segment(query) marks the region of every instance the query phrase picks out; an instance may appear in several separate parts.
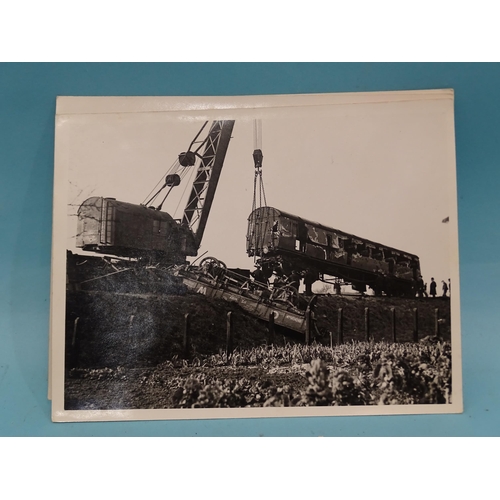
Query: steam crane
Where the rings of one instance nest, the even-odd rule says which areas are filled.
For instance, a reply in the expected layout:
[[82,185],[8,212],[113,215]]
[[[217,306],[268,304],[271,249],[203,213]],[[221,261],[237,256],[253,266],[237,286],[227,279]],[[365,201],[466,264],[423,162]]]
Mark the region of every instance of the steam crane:
[[[181,153],[167,173],[163,184],[159,190],[139,205],[118,201],[114,198],[92,197],[84,201],[78,211],[78,222],[76,246],[84,250],[124,257],[145,258],[153,262],[170,263],[183,263],[187,256],[196,256],[199,249],[210,211],[234,125],[234,120],[220,120],[213,122],[206,137],[202,141],[197,140],[208,123],[204,124],[185,152]],[[189,169],[198,163],[197,170],[182,220],[177,220],[167,213],[161,211],[163,204],[173,188],[179,185]],[[155,207],[150,204],[156,201],[165,189],[166,193],[160,203]]]

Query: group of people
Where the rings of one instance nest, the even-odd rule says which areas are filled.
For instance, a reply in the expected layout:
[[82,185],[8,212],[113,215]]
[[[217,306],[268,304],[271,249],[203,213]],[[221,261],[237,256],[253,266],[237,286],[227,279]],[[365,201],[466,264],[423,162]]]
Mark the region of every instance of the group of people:
[[[427,297],[430,295],[434,299],[437,295],[437,283],[432,276],[429,288],[429,294],[427,292],[427,283],[424,283],[423,279],[421,276],[417,281],[417,297]],[[451,282],[449,278],[447,283],[445,280],[441,280],[442,297],[448,297],[451,292]]]

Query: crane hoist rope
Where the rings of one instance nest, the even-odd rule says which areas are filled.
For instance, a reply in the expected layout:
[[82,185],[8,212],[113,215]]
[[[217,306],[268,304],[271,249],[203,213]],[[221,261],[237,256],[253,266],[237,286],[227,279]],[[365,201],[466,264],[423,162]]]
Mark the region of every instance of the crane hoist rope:
[[[255,170],[253,190],[253,198],[252,211],[256,209],[267,205],[264,186],[262,174],[262,165],[263,155],[261,149],[256,149],[253,153],[254,162]],[[265,201],[263,206],[262,201]]]
[[264,201],[264,206],[267,206],[266,200],[262,175],[262,163],[263,159],[262,146],[262,123],[260,119],[255,119],[253,132],[254,140],[254,150],[253,155],[255,171],[254,179],[253,200],[252,210],[257,209],[257,198],[259,207],[262,207],[262,198]]
[[[195,166],[196,158],[201,158],[199,151],[207,142],[208,136],[201,141],[197,141],[200,135],[208,123],[206,120],[190,144],[187,152],[182,152],[167,171],[160,179],[141,204],[147,206],[154,202],[165,188],[169,188],[162,201],[155,209],[160,211],[166,199],[174,187],[178,186],[187,174],[190,169],[185,167]],[[192,149],[195,144],[199,144],[197,148],[193,150]],[[163,181],[163,185],[159,189],[157,188]]]
[[168,175],[179,168],[179,161],[180,160],[176,159],[171,166],[160,178],[156,184],[143,201],[140,205],[147,205],[152,202],[159,193],[163,189],[164,185],[157,191],[155,195],[153,194],[158,188],[162,182],[164,183],[167,175]]
[[[260,120],[254,120],[254,150],[253,155],[255,172],[254,174],[253,193],[252,212],[255,218],[255,212],[257,208],[262,208],[267,206],[267,202],[266,198],[262,172],[263,155],[261,147],[262,147],[262,128]],[[253,235],[253,247],[256,249],[261,247],[268,231],[270,229],[267,219],[264,227],[255,220]],[[254,254],[254,263],[258,259],[256,251]]]

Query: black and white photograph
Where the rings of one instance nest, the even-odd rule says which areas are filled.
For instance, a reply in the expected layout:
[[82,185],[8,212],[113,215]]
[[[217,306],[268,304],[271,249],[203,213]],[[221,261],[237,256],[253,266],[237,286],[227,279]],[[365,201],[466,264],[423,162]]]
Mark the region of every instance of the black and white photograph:
[[453,94],[452,89],[393,92],[223,97],[58,97],[56,116],[52,270],[50,385],[53,421],[170,419],[438,413],[462,412],[457,207]]

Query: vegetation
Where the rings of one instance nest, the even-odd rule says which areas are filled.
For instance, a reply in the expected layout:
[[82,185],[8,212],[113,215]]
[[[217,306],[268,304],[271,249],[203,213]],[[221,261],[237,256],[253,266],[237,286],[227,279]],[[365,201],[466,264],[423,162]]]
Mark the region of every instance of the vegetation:
[[[233,406],[233,402],[240,401],[236,406],[306,406],[449,403],[451,399],[451,351],[449,343],[418,344],[354,343],[338,346],[332,349],[319,345],[306,346],[288,345],[281,347],[261,347],[235,353],[228,361],[231,366],[258,365],[269,367],[289,366],[300,372],[302,367],[307,384],[306,389],[298,390],[289,385],[275,385],[243,378],[234,383],[229,379],[204,380],[192,376],[177,390],[174,402],[177,407],[224,407]],[[224,355],[206,357],[203,363],[206,367],[224,364]]]
[[86,379],[105,385],[109,394],[112,382],[127,380],[132,396],[129,407],[180,408],[208,408],[290,406],[328,406],[414,404],[443,404],[451,402],[451,347],[449,342],[443,342],[438,339],[430,339],[419,343],[354,342],[333,347],[316,344],[309,346],[294,344],[264,346],[235,350],[228,359],[225,353],[195,357],[189,361],[174,357],[152,369],[143,369],[139,373],[120,367],[114,369],[72,370],[69,377]]

